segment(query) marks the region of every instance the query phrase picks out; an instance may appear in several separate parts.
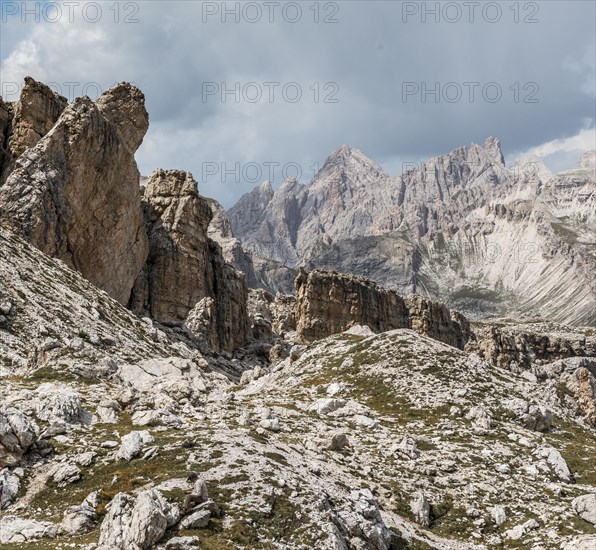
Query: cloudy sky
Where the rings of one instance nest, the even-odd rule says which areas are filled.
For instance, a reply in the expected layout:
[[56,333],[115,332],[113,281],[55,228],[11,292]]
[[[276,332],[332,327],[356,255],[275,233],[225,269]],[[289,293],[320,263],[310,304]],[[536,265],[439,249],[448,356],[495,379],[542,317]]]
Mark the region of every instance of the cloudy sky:
[[116,1],[58,3],[1,1],[0,78],[4,100],[15,100],[26,74],[50,84],[70,99],[83,93],[92,97],[119,81],[132,81],[145,92],[151,127],[137,156],[143,174],[158,168],[181,168],[193,172],[202,193],[230,206],[243,193],[271,175],[278,186],[284,175],[300,175],[306,183],[332,150],[344,143],[361,150],[391,173],[400,173],[403,163],[418,162],[490,136],[500,137],[508,164],[527,151],[542,154],[552,170],[571,168],[582,150],[595,148],[596,3],[591,1],[497,2],[402,2],[397,1],[283,2]]

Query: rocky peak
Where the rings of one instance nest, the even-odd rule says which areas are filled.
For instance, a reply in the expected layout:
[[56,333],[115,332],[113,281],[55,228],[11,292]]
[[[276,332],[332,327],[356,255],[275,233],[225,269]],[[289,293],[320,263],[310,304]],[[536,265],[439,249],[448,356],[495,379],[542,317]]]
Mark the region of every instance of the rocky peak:
[[[102,109],[110,113],[111,119],[106,118],[96,104],[87,97],[75,99],[61,114],[51,129],[36,145],[25,150],[15,162],[14,169],[0,190],[0,220],[3,225],[21,236],[50,256],[59,258],[123,304],[127,303],[133,283],[146,258],[147,244],[142,215],[138,171],[133,152],[123,138],[130,133],[126,126],[127,115],[117,115],[117,105],[112,105],[108,96],[103,99]],[[47,88],[28,82],[31,91],[24,97],[35,97],[43,108],[56,115],[62,104],[53,94],[49,97]],[[15,114],[16,128],[28,127],[18,121],[24,120],[26,111],[23,106],[21,119]],[[37,139],[38,132],[18,134]],[[42,130],[52,123],[50,118]],[[11,141],[15,135],[14,123]],[[111,120],[118,120],[118,127]]]
[[124,141],[133,153],[141,144],[149,126],[149,117],[145,107],[145,98],[143,93],[136,87],[128,83],[121,83],[104,92],[96,101],[96,105],[105,117],[116,126]]
[[578,169],[587,170],[592,170],[592,171],[596,170],[596,150],[591,150],[585,152],[578,161],[577,166]]
[[261,196],[265,198],[264,202],[268,202],[274,193],[271,182],[268,180],[264,180],[260,185],[255,188]]
[[530,154],[519,158],[510,168],[513,177],[519,180],[520,179],[530,180],[537,179],[543,183],[552,177],[552,173],[541,158],[534,154]]
[[366,183],[370,183],[371,178],[377,178],[388,177],[378,165],[364,155],[360,150],[351,148],[346,145],[342,145],[331,153],[309,186],[309,190],[313,191],[318,188],[327,186],[331,183],[339,181],[343,182],[350,187],[362,185]]
[[145,187],[144,198],[155,197],[180,198],[187,197],[199,197],[198,186],[191,173],[176,169],[170,170],[157,169],[153,173],[147,180]]
[[490,158],[494,160],[498,164],[504,166],[505,162],[504,157],[502,153],[500,141],[498,138],[488,137],[484,143],[483,148]]
[[6,151],[5,160],[2,164],[0,156],[0,185],[5,181],[15,165],[16,159],[29,148],[35,146],[52,128],[67,105],[67,99],[52,91],[47,85],[36,81],[30,77],[26,77],[19,101],[12,105],[9,113],[6,104],[0,105],[0,148],[4,147]]
[[208,199],[212,212],[213,216],[209,226],[209,237],[219,242],[228,239],[233,239],[234,237],[230,221],[222,205],[213,199]]

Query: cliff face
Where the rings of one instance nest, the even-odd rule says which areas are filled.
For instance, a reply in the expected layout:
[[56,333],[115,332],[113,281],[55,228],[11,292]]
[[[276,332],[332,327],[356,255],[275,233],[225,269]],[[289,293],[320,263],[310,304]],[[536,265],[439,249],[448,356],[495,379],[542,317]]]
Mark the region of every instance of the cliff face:
[[[127,84],[119,85],[107,92],[95,103],[87,98],[75,99],[53,122],[63,105],[57,98],[48,95],[48,88],[29,81],[17,106],[8,143],[10,155],[23,151],[14,163],[14,168],[0,189],[0,223],[21,236],[48,255],[60,259],[123,304],[128,302],[132,286],[147,256],[147,244],[142,215],[139,176],[134,154],[148,126],[148,117],[144,107],[144,96],[139,90]],[[135,139],[130,138],[134,126]],[[50,128],[49,132],[39,139]]]
[[309,273],[302,271],[296,280],[296,314],[298,335],[307,343],[334,334],[339,333],[356,324],[367,325],[375,332],[383,332],[394,329],[408,327],[407,311],[404,300],[395,293],[382,288],[365,278],[342,275],[332,272],[316,271]]
[[208,228],[208,236],[221,247],[224,259],[236,269],[245,275],[247,285],[251,288],[256,288],[262,286],[262,282],[258,279],[250,254],[244,251],[239,240],[234,237],[232,230],[230,221],[223,208],[217,201],[211,199],[208,201],[212,211],[212,218]]
[[2,184],[3,180],[2,176],[6,160],[9,155],[8,148],[8,138],[13,116],[13,104],[4,102],[0,96],[0,187]]
[[421,334],[448,344],[459,349],[463,349],[471,336],[469,321],[459,312],[450,310],[445,304],[427,299],[419,296],[409,296],[404,299],[410,328]]
[[[255,289],[260,288],[272,293],[292,293],[294,285],[294,281],[297,275],[297,270],[289,267],[278,261],[255,256],[245,250],[239,239],[235,238],[230,218],[221,205],[211,198],[209,202],[213,213],[213,218],[209,226],[208,236],[221,246],[225,260],[238,270],[244,273],[248,287]],[[253,214],[246,214],[250,218],[257,215],[266,205],[273,192],[269,183],[265,182],[259,189],[256,195],[247,199],[245,203],[237,205],[237,209],[242,209],[242,215],[248,212]],[[235,214],[231,211],[230,215],[239,219],[240,213]]]
[[197,184],[187,172],[174,170],[158,170],[151,175],[143,194],[143,207],[149,244],[149,254],[147,262],[135,284],[131,299],[132,310],[145,311],[153,318],[166,325],[180,325],[198,301],[209,294],[209,281],[212,269],[207,233],[207,228],[211,219],[211,211],[206,200],[198,195]]
[[147,181],[143,197],[143,206],[149,243],[149,254],[147,262],[135,283],[130,304],[132,310],[148,315],[162,324],[173,326],[183,326],[192,312],[190,326],[192,331],[205,338],[208,344],[216,350],[229,350],[239,347],[247,342],[249,335],[248,319],[246,310],[247,288],[242,275],[225,262],[220,246],[208,238],[208,228],[212,218],[212,210],[207,200],[198,194],[197,183],[190,173],[176,170],[156,170]]
[[299,339],[305,342],[311,342],[346,330],[354,325],[367,325],[374,332],[383,332],[399,328],[410,328],[421,334],[459,348],[463,349],[470,337],[471,332],[467,318],[456,312],[452,312],[443,304],[417,297],[402,298],[396,292],[383,288],[366,278],[316,270],[310,273],[302,271],[296,280],[296,304],[295,308],[296,328]]

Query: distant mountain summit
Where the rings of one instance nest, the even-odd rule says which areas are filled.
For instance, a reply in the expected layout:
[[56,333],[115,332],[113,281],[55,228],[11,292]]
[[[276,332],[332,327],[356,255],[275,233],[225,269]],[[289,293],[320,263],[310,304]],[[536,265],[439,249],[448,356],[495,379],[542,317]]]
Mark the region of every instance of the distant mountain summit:
[[[418,293],[442,300],[474,317],[509,316],[552,317],[561,322],[595,324],[596,299],[590,272],[594,267],[593,244],[594,236],[588,225],[594,220],[594,152],[584,153],[575,170],[553,175],[539,157],[526,157],[507,168],[499,140],[490,136],[483,145],[471,144],[430,160],[398,176],[392,176],[358,150],[344,145],[333,151],[308,186],[288,178],[275,193],[268,181],[246,194],[227,212],[234,234],[257,262],[271,261],[292,270],[301,265],[311,268],[326,268],[366,276],[403,293]],[[290,286],[271,282],[274,289],[292,292]]]

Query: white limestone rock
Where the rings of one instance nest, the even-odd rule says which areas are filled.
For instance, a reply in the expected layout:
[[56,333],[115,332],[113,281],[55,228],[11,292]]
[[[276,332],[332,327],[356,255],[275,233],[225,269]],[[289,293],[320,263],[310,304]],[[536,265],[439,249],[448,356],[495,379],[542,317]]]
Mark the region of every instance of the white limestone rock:
[[148,431],[134,431],[122,437],[121,444],[116,456],[117,458],[129,461],[138,456],[144,447],[154,441],[154,439]]

